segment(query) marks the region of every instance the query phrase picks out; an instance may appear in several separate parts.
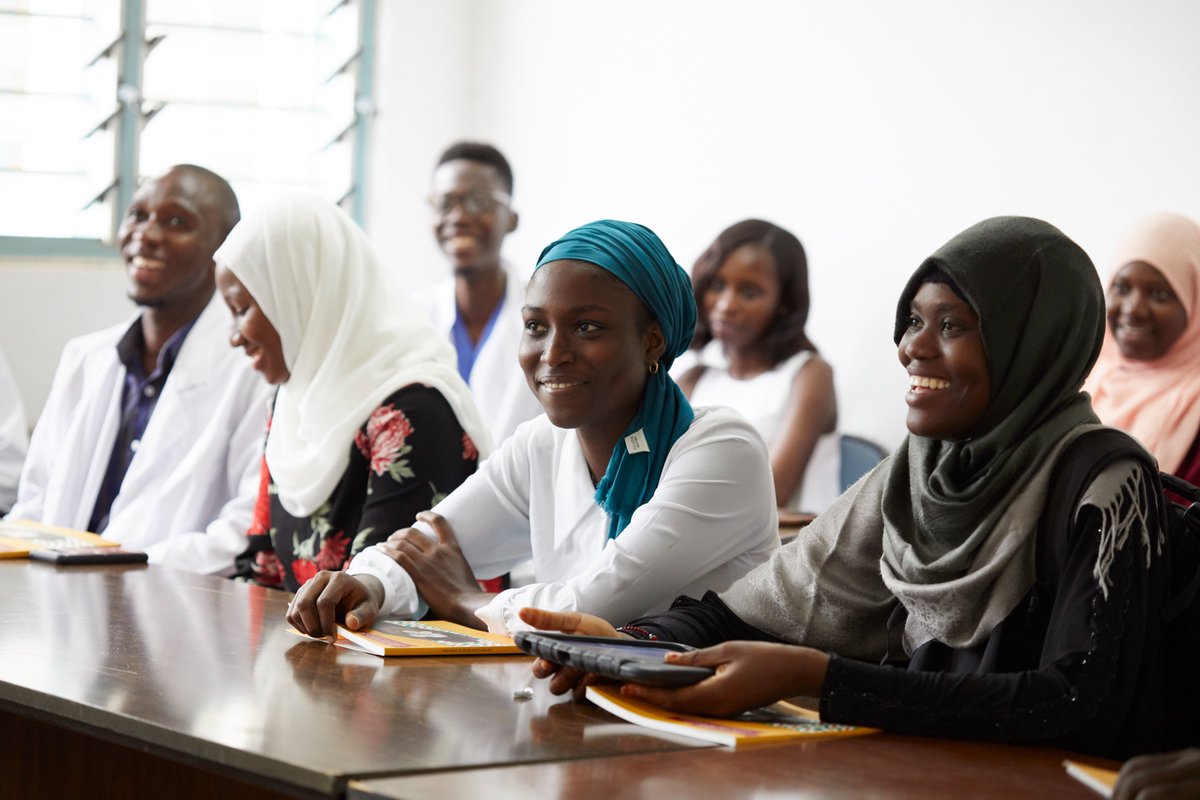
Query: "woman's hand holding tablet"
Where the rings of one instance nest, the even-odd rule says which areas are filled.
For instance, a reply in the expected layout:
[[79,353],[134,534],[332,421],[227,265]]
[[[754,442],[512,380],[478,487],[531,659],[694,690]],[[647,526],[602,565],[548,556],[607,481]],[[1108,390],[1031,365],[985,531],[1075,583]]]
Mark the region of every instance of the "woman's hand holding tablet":
[[[593,615],[573,611],[559,612],[527,607],[518,612],[520,619],[527,624],[542,631],[553,631],[569,634],[605,638],[632,640],[627,636],[623,635],[604,619]],[[538,679],[551,678],[549,687],[552,694],[561,695],[571,691],[576,700],[583,700],[587,683],[594,682],[586,672],[540,657],[533,663],[532,672]]]
[[[828,668],[829,655],[811,648],[764,642],[736,641],[698,650],[674,643],[636,640],[624,635],[600,617],[576,612],[554,612],[526,607],[518,613],[523,622],[540,629],[560,631],[573,637],[528,631],[515,637],[518,646],[539,656],[532,669],[537,678],[551,677],[550,689],[553,694],[572,692],[576,699],[583,699],[587,684],[595,683],[597,674],[629,682],[622,692],[672,711],[721,716],[771,704],[781,696],[818,696]],[[586,663],[578,656],[572,661],[564,643],[575,643],[576,652],[611,639],[609,646],[644,649],[662,662],[653,664],[643,657],[637,678],[629,668],[611,675],[613,659],[631,658],[630,652],[608,651],[606,665],[594,663],[603,652],[596,648]],[[554,643],[545,645],[565,652],[533,650],[521,640],[536,636]],[[676,682],[652,684],[646,676],[652,674]]]
[[675,687],[693,684],[715,674],[711,668],[670,664],[663,661],[667,653],[686,652],[694,649],[684,645],[668,642],[648,641],[525,631],[519,631],[514,636],[515,643],[524,650],[545,660],[583,672],[621,681],[654,686]]

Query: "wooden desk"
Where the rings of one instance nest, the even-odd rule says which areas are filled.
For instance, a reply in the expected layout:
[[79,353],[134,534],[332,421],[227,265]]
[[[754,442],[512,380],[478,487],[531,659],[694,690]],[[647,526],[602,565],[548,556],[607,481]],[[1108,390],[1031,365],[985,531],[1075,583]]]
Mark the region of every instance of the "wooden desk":
[[806,527],[814,520],[816,515],[805,512],[780,510],[779,515],[779,531],[782,544],[787,544],[801,534]]
[[1096,800],[1096,795],[1066,775],[1060,763],[1065,756],[1112,768],[1113,763],[1073,756],[1056,750],[882,735],[736,751],[726,749],[625,756],[556,763],[458,771],[451,773],[353,781],[347,796],[356,800],[457,800],[462,797],[495,800],[528,800],[534,798],[569,800],[648,800],[660,798],[687,798],[691,800],[745,800],[788,797],[821,800],[968,798],[972,800],[1011,800],[1015,798],[1055,798],[1059,800]]
[[528,684],[528,658],[514,656],[383,659],[307,640],[288,632],[283,616],[288,594],[154,567],[59,567],[22,561],[0,561],[0,798],[114,797],[253,798],[341,796],[353,778],[352,796],[398,798],[500,798],[751,797],[775,796],[904,798],[1049,796],[1089,798],[1059,767],[1063,752],[882,735],[738,752],[642,732],[589,705],[551,697],[539,681],[531,701],[514,701],[512,691]]
[[323,796],[341,796],[349,778],[690,748],[697,746],[611,726],[612,718],[595,708],[552,698],[540,683],[531,701],[515,701],[511,693],[529,682],[528,657],[506,656],[383,659],[311,641],[288,632],[284,614],[289,594],[155,567],[63,567],[6,559],[0,569],[0,798],[137,796],[220,797]]

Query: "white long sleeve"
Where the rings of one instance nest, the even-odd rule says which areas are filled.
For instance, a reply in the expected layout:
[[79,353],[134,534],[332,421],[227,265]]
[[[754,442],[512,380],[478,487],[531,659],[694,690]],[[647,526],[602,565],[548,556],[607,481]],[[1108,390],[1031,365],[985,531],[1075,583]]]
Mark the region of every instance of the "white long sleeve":
[[[608,518],[592,499],[593,488],[574,432],[554,428],[545,417],[524,424],[477,472],[435,509],[452,525],[465,556],[479,578],[495,577],[532,556],[536,583],[503,592],[477,613],[493,632],[520,629],[515,613],[522,606],[585,611],[617,623],[665,608],[678,594],[699,594],[708,589],[721,591],[778,548],[777,516],[767,452],[758,434],[734,411],[721,408],[697,409],[695,421],[669,452],[655,496],[634,514],[628,526],[615,541],[607,538]],[[384,554],[363,552],[351,565],[351,572],[373,574],[384,583],[386,615],[410,615],[421,611],[415,587],[402,568]]]
[[6,359],[0,352],[0,509],[10,509],[16,500],[18,484],[29,442],[23,405],[19,391]]

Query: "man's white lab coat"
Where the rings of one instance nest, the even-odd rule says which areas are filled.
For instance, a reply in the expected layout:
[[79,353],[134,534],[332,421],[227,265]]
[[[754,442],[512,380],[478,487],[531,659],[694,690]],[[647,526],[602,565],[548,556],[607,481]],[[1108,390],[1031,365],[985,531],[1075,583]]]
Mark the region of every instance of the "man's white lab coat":
[[[234,558],[243,551],[258,489],[266,415],[272,389],[251,367],[243,352],[228,345],[231,320],[220,296],[215,294],[184,341],[114,502],[104,535],[128,547],[147,551],[151,562],[199,573],[226,575],[234,570]],[[34,431],[11,518],[26,519],[82,530],[88,525],[117,434],[125,369],[115,348],[132,321],[70,341],[64,349],[48,400]]]

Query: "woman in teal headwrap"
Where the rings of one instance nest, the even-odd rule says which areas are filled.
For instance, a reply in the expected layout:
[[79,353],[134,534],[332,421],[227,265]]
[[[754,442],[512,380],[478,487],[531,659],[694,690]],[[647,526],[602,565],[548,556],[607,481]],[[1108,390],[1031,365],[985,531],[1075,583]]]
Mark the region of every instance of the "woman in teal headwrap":
[[[1100,349],[1104,328],[1103,292],[1091,261],[1079,246],[1050,224],[1027,217],[1000,217],[982,221],[950,240],[916,270],[898,300],[894,333],[899,361],[909,375],[907,437],[895,453],[843,495],[800,536],[727,590],[678,600],[668,612],[632,621],[626,632],[705,648],[667,656],[667,661],[712,667],[715,675],[682,690],[630,685],[623,692],[677,711],[724,715],[795,695],[819,697],[822,720],[917,734],[1044,744],[1116,758],[1163,747],[1167,740],[1162,610],[1167,565],[1154,462],[1135,441],[1099,425],[1081,386]],[[603,619],[526,609],[521,614],[530,624],[598,636],[618,635]],[[551,691],[574,689],[579,674],[539,660],[534,673],[552,678]]]
[[[596,502],[610,515],[609,537],[614,538],[626,527],[633,512],[654,494],[668,450],[693,422],[695,412],[668,372],[673,360],[688,348],[696,322],[696,304],[681,299],[692,292],[689,278],[653,232],[641,225],[602,220],[575,230],[542,250],[536,269],[557,261],[574,261],[601,267],[623,282],[650,313],[653,322],[645,328],[656,327],[666,341],[647,357],[645,391],[634,397],[638,407],[620,441],[609,447],[612,455],[596,489]],[[624,438],[640,436],[645,446],[627,447]],[[531,386],[538,394],[538,386],[531,381]]]
[[[546,415],[523,425],[473,476],[411,527],[357,556],[347,573],[320,573],[302,589],[288,614],[293,625],[312,636],[328,636],[340,616],[352,627],[367,626],[379,615],[419,617],[429,609],[438,617],[502,632],[521,626],[515,611],[525,606],[587,612],[622,621],[665,608],[676,594],[717,586],[723,588],[764,560],[779,546],[768,454],[758,434],[735,412],[718,408],[694,410],[667,373],[673,359],[688,347],[697,314],[688,278],[653,231],[638,224],[603,220],[573,230],[544,250],[526,291],[520,364]],[[500,575],[532,557],[535,583],[496,594],[481,593],[476,581]]]

